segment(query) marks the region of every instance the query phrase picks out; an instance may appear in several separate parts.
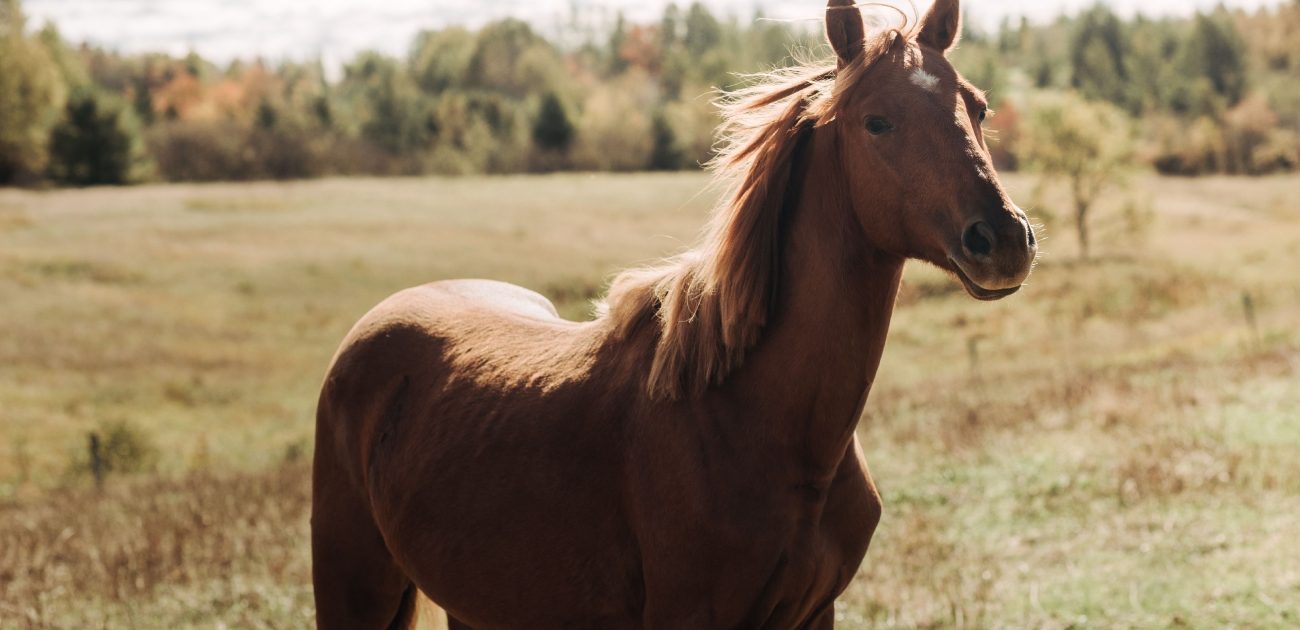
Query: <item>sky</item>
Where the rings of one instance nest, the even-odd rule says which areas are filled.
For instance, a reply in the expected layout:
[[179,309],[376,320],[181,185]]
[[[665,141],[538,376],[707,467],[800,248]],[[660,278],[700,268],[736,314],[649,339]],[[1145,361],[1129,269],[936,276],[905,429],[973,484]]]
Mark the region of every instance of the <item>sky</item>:
[[[601,19],[622,11],[630,21],[655,21],[669,0],[149,0],[24,0],[24,11],[37,26],[51,20],[69,41],[87,41],[125,52],[159,51],[180,55],[193,50],[218,62],[259,57],[270,60],[323,58],[327,66],[337,66],[361,50],[371,49],[403,55],[418,30],[456,25],[476,26],[505,16],[525,19],[545,33],[554,33],[576,5],[588,19]],[[1092,5],[1097,0],[980,0],[963,3],[968,16],[986,26],[995,26],[1002,18],[1025,16],[1039,22]],[[751,20],[759,8],[769,18],[814,22],[821,16],[823,4],[806,0],[703,0],[716,13]],[[1216,6],[1221,0],[1103,0],[1120,14],[1181,15]],[[1227,6],[1251,8],[1278,4],[1279,0],[1222,0]],[[933,0],[914,0],[922,10]],[[679,7],[689,4],[689,0],[678,0]],[[905,6],[908,0],[895,0]]]

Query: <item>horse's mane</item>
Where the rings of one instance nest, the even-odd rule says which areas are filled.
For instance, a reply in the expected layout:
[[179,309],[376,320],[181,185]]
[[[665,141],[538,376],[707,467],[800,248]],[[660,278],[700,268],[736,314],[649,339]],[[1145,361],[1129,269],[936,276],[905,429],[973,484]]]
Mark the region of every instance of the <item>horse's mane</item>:
[[816,127],[834,119],[842,95],[901,34],[892,30],[875,39],[858,61],[844,66],[808,64],[755,76],[755,84],[719,101],[722,116],[717,153],[708,165],[728,191],[715,208],[702,242],[696,248],[652,266],[628,270],[616,276],[598,313],[609,321],[617,338],[626,339],[643,326],[654,322],[660,328],[646,387],[654,399],[673,399],[696,396],[722,380],[743,362],[746,351],[756,343],[773,310],[780,267],[781,221],[798,145]]

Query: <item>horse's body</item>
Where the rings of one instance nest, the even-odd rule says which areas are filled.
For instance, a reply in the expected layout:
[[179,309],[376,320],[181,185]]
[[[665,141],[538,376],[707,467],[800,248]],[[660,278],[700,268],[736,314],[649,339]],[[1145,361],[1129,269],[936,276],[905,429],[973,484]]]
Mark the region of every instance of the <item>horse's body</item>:
[[[403,291],[378,306],[354,327],[336,356],[319,401],[314,481],[313,546],[318,622],[322,627],[402,627],[410,621],[420,591],[445,608],[458,626],[495,627],[799,628],[833,626],[833,602],[856,574],[882,509],[853,431],[880,360],[904,260],[909,256],[940,257],[906,231],[876,234],[859,199],[894,203],[882,184],[866,191],[844,174],[842,164],[861,159],[833,124],[813,124],[807,81],[764,102],[784,110],[782,116],[730,156],[749,170],[701,255],[619,278],[602,317],[584,324],[560,320],[544,297],[517,287],[488,281],[449,281]],[[1009,257],[1032,258],[1032,242],[1002,257],[988,250],[976,257],[965,235],[958,237],[969,261],[953,270],[977,297],[999,296],[1014,289],[974,285],[972,268],[1009,286],[1024,279]],[[979,232],[990,239],[1008,239],[1012,220],[995,217]],[[832,31],[843,71],[854,56]]]
[[[691,402],[653,401],[645,390],[645,365],[653,349],[653,328],[622,339],[602,320],[578,325],[558,319],[537,294],[491,281],[451,281],[404,291],[374,309],[349,335],[322,394],[317,448],[341,448],[347,455],[317,468],[316,488],[348,488],[358,503],[345,511],[356,523],[332,532],[332,550],[369,538],[378,550],[390,539],[391,560],[376,552],[348,574],[406,576],[450,612],[475,627],[798,627],[833,612],[831,605],[858,567],[880,514],[879,500],[852,432],[879,361],[902,260],[879,259],[879,283],[865,283],[848,295],[835,277],[795,279],[798,274],[832,272],[819,264],[802,271],[792,255],[787,300],[800,306],[780,310],[766,338],[725,382]],[[391,614],[397,599],[365,607]],[[809,343],[807,329],[824,329],[822,343]]]

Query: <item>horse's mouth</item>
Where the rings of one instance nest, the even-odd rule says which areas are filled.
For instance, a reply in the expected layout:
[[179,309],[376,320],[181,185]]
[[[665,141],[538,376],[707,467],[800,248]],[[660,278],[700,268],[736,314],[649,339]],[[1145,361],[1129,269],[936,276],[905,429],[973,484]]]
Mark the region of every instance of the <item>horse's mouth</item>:
[[953,272],[959,279],[967,293],[972,297],[981,301],[995,301],[1016,293],[1020,288],[1020,286],[1002,289],[987,289],[974,282],[964,271],[958,263],[950,258],[949,261]]

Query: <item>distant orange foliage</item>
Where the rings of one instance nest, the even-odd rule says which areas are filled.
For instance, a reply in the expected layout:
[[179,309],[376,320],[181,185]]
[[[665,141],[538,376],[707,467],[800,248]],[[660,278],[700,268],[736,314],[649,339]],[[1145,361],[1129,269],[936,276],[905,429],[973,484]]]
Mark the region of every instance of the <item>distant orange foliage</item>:
[[662,54],[659,45],[660,38],[658,26],[651,26],[635,25],[629,29],[619,50],[619,57],[633,67],[639,67],[654,75],[659,73]]

